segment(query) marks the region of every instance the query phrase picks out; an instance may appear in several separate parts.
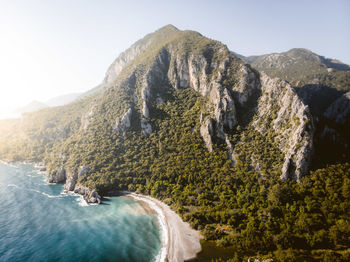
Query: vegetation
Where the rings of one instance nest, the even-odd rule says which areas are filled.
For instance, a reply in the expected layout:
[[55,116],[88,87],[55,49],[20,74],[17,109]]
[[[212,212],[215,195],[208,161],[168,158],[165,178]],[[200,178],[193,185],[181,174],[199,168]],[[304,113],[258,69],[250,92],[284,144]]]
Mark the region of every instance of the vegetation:
[[[142,106],[140,95],[145,72],[149,69],[162,46],[170,45],[181,57],[204,52],[207,60],[221,61],[221,44],[202,37],[190,31],[181,32],[167,26],[169,32],[157,31],[159,41],[154,43],[134,61],[125,68],[114,86],[63,107],[51,108],[27,114],[19,120],[9,120],[0,122],[0,158],[15,161],[25,160],[38,161],[43,160],[51,171],[64,166],[69,172],[75,172],[81,166],[89,165],[89,172],[78,179],[80,183],[107,196],[111,191],[128,190],[150,195],[168,204],[196,229],[200,230],[208,243],[217,245],[219,250],[231,250],[223,259],[238,261],[255,256],[273,258],[278,261],[317,261],[333,259],[347,261],[350,255],[350,178],[350,163],[344,163],[320,169],[301,179],[299,183],[292,181],[281,182],[279,177],[284,157],[274,138],[273,128],[267,127],[264,133],[257,132],[249,123],[254,117],[254,105],[250,110],[240,109],[241,126],[227,132],[236,154],[234,167],[228,157],[224,141],[215,141],[213,151],[209,153],[200,135],[200,113],[211,114],[212,106],[208,101],[192,89],[173,89],[168,82],[161,82],[154,92],[161,95],[165,103],[149,103],[150,119],[153,131],[148,137],[141,135],[140,119]],[[130,129],[126,132],[112,132],[114,124],[129,108],[133,110]],[[235,85],[235,65],[240,62],[233,59],[229,76],[222,85]],[[208,74],[216,74],[215,68],[208,68]],[[290,119],[290,125],[296,124],[300,119]],[[273,119],[260,119],[270,125]],[[276,114],[276,108],[272,108],[271,115]],[[150,34],[143,41],[152,39]],[[132,84],[134,88],[128,88],[128,84]]]

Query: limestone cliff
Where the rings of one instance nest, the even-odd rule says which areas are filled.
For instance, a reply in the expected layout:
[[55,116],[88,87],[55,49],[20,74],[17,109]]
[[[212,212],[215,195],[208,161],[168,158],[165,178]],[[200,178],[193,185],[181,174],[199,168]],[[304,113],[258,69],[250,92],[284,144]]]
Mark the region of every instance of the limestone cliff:
[[[55,183],[65,183],[65,190],[81,193],[90,201],[98,202],[97,192],[102,194],[118,188],[124,190],[141,186],[158,174],[158,166],[151,167],[150,159],[160,156],[166,159],[180,153],[172,142],[186,142],[189,149],[199,151],[201,155],[222,153],[221,158],[235,166],[241,153],[237,147],[245,142],[242,133],[256,132],[262,136],[269,134],[273,139],[263,151],[266,155],[272,154],[269,146],[277,147],[282,160],[275,165],[279,168],[278,174],[283,179],[291,178],[297,180],[307,173],[313,148],[313,121],[308,107],[299,98],[289,84],[279,79],[273,79],[255,70],[233,55],[224,44],[207,38],[194,31],[181,31],[172,26],[166,26],[140,40],[119,56],[108,69],[100,91],[64,107],[50,110],[44,119],[34,114],[26,119],[32,119],[34,126],[25,119],[15,127],[22,132],[24,137],[34,134],[39,134],[28,140],[23,140],[24,145],[39,149],[48,166],[48,181]],[[244,159],[245,163],[258,173],[262,170],[264,159],[251,155]],[[50,137],[49,142],[42,142],[41,137]],[[59,123],[56,119],[56,113],[62,116]],[[177,174],[176,171],[169,170],[169,174]],[[26,129],[21,127],[26,124],[30,127]]]
[[[198,130],[208,151],[217,150],[217,146],[221,144],[225,146],[228,156],[234,166],[236,159],[235,142],[230,139],[231,134],[236,131],[237,125],[247,125],[263,134],[267,132],[273,133],[275,142],[284,155],[283,167],[280,171],[281,179],[291,178],[297,180],[307,173],[313,148],[313,121],[308,107],[302,102],[289,84],[279,79],[272,79],[262,73],[260,74],[237,58],[221,43],[207,39],[195,32],[189,31],[181,31],[168,26],[137,42],[115,60],[108,70],[104,82],[109,85],[86,114],[82,117],[81,129],[85,130],[94,120],[101,118],[101,108],[105,108],[106,97],[113,97],[113,94],[124,94],[124,101],[110,101],[120,108],[112,126],[110,133],[128,132],[134,124],[134,130],[139,130],[140,134],[147,137],[154,133],[159,127],[155,126],[154,115],[157,108],[167,103],[166,93],[171,89],[178,90],[191,88],[202,96],[204,102],[201,109],[198,113]],[[67,177],[66,190],[75,190],[79,171]],[[245,117],[244,111],[253,112],[253,119]],[[252,165],[259,166],[259,162],[252,157]],[[121,103],[125,104],[124,108],[120,107]],[[158,36],[169,35],[165,38]],[[108,113],[113,108],[108,108]]]
[[256,119],[253,124],[260,132],[272,131],[276,134],[275,141],[279,146],[280,150],[285,153],[285,158],[280,179],[292,178],[298,180],[307,172],[311,159],[313,147],[313,136],[314,130],[312,118],[308,106],[302,103],[293,89],[288,83],[277,78],[273,79],[269,78],[266,74],[261,73],[261,88],[262,94],[259,100],[257,111]]

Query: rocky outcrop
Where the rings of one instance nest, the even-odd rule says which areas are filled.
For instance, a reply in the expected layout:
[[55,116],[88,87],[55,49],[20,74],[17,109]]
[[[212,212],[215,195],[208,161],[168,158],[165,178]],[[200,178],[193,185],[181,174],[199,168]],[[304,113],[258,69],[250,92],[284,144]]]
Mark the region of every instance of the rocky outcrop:
[[297,180],[307,173],[310,165],[313,148],[313,141],[314,127],[312,117],[308,107],[300,100],[291,86],[286,82],[277,78],[273,79],[262,73],[260,78],[262,95],[259,99],[256,121],[253,124],[258,131],[262,133],[268,131],[272,131],[276,134],[275,141],[278,145],[281,151],[285,154],[285,158],[282,170],[281,179],[291,178]]
[[129,108],[120,119],[117,119],[115,124],[113,128],[113,132],[123,132],[127,130],[127,129],[131,127],[131,122],[132,110],[133,109]]
[[166,39],[168,34],[175,33],[179,31],[177,28],[171,25],[168,25],[153,33],[146,36],[142,39],[133,44],[133,45],[124,52],[120,54],[116,60],[111,64],[106,73],[105,78],[103,82],[105,84],[109,84],[114,82],[117,78],[123,69],[127,66],[144,51],[150,46],[156,44],[164,39]]
[[350,124],[350,92],[347,92],[330,105],[324,114],[325,117],[334,121],[339,124]]
[[149,136],[152,132],[152,127],[150,123],[149,123],[147,119],[143,118],[141,120],[141,124],[142,134],[145,136]]
[[81,118],[81,122],[80,129],[81,131],[85,131],[87,130],[90,123],[93,119],[94,109],[95,111],[95,105],[93,104],[90,108],[88,112],[84,114]]
[[74,191],[77,184],[79,178],[85,175],[86,175],[89,170],[89,166],[81,166],[80,165],[79,170],[74,170],[73,172],[67,171],[67,177],[66,182],[64,186],[64,190],[67,191]]
[[83,196],[85,201],[88,203],[93,203],[100,204],[101,202],[101,196],[94,190],[90,190],[89,188],[79,185],[77,185],[74,190],[74,194],[75,193],[79,194]]
[[60,168],[57,170],[48,170],[46,178],[49,183],[64,183],[66,180],[66,170],[64,168]]
[[213,128],[214,124],[214,121],[211,117],[203,122],[200,128],[200,133],[202,137],[209,152],[212,152],[213,150],[213,140],[214,132]]

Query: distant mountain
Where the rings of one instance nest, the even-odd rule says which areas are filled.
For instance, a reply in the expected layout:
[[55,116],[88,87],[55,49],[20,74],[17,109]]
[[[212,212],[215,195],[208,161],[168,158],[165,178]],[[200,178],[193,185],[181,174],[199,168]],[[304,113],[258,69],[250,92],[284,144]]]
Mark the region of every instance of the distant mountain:
[[31,112],[37,111],[44,108],[48,107],[49,106],[44,103],[34,100],[28,104],[15,110],[15,113],[19,113],[19,114]]
[[[34,112],[44,108],[50,107],[61,106],[65,105],[72,102],[77,99],[83,96],[83,93],[70,93],[72,94],[68,94],[55,97],[48,100],[45,103],[38,101],[35,100],[24,106],[17,109],[16,109],[14,113],[18,114]],[[90,93],[85,94],[89,96]],[[92,91],[89,92],[93,93]]]
[[350,89],[350,86],[342,84],[344,78],[350,79],[350,66],[334,59],[330,59],[320,55],[316,54],[309,50],[302,48],[295,48],[286,52],[269,54],[258,56],[241,57],[244,61],[250,64],[259,71],[263,71],[272,77],[278,77],[284,79],[297,86],[302,86],[308,83],[319,84],[327,81],[327,78],[332,78],[331,82],[334,87],[338,89]]
[[51,107],[57,106],[61,106],[69,103],[73,101],[79,97],[80,97],[82,93],[71,93],[69,94],[63,95],[52,98],[46,101],[45,104]]
[[241,57],[241,59],[250,64],[259,71],[263,71],[271,77],[277,77],[285,80],[289,82],[295,87],[295,91],[303,102],[308,105],[314,118],[315,126],[315,142],[313,166],[315,168],[324,166],[330,163],[338,163],[350,158],[350,122],[348,113],[350,110],[349,95],[350,87],[350,66],[334,59],[330,59],[314,53],[309,50],[301,48],[295,48],[286,52],[269,54],[258,56]]

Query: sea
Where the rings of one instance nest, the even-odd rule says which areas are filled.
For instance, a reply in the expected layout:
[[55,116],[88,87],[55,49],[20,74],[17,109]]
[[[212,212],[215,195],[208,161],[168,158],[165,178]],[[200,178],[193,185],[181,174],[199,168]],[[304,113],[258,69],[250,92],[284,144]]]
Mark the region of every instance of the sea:
[[37,262],[44,261],[72,261],[76,262],[83,261],[119,261],[123,262],[134,261],[146,262],[159,260],[159,254],[161,247],[161,232],[156,214],[148,211],[142,203],[127,197],[114,197],[104,198],[102,205],[87,205],[81,196],[63,191],[63,185],[55,184],[48,184],[45,180],[45,174],[36,169],[33,164],[8,164],[0,162],[0,261],[33,261]]

